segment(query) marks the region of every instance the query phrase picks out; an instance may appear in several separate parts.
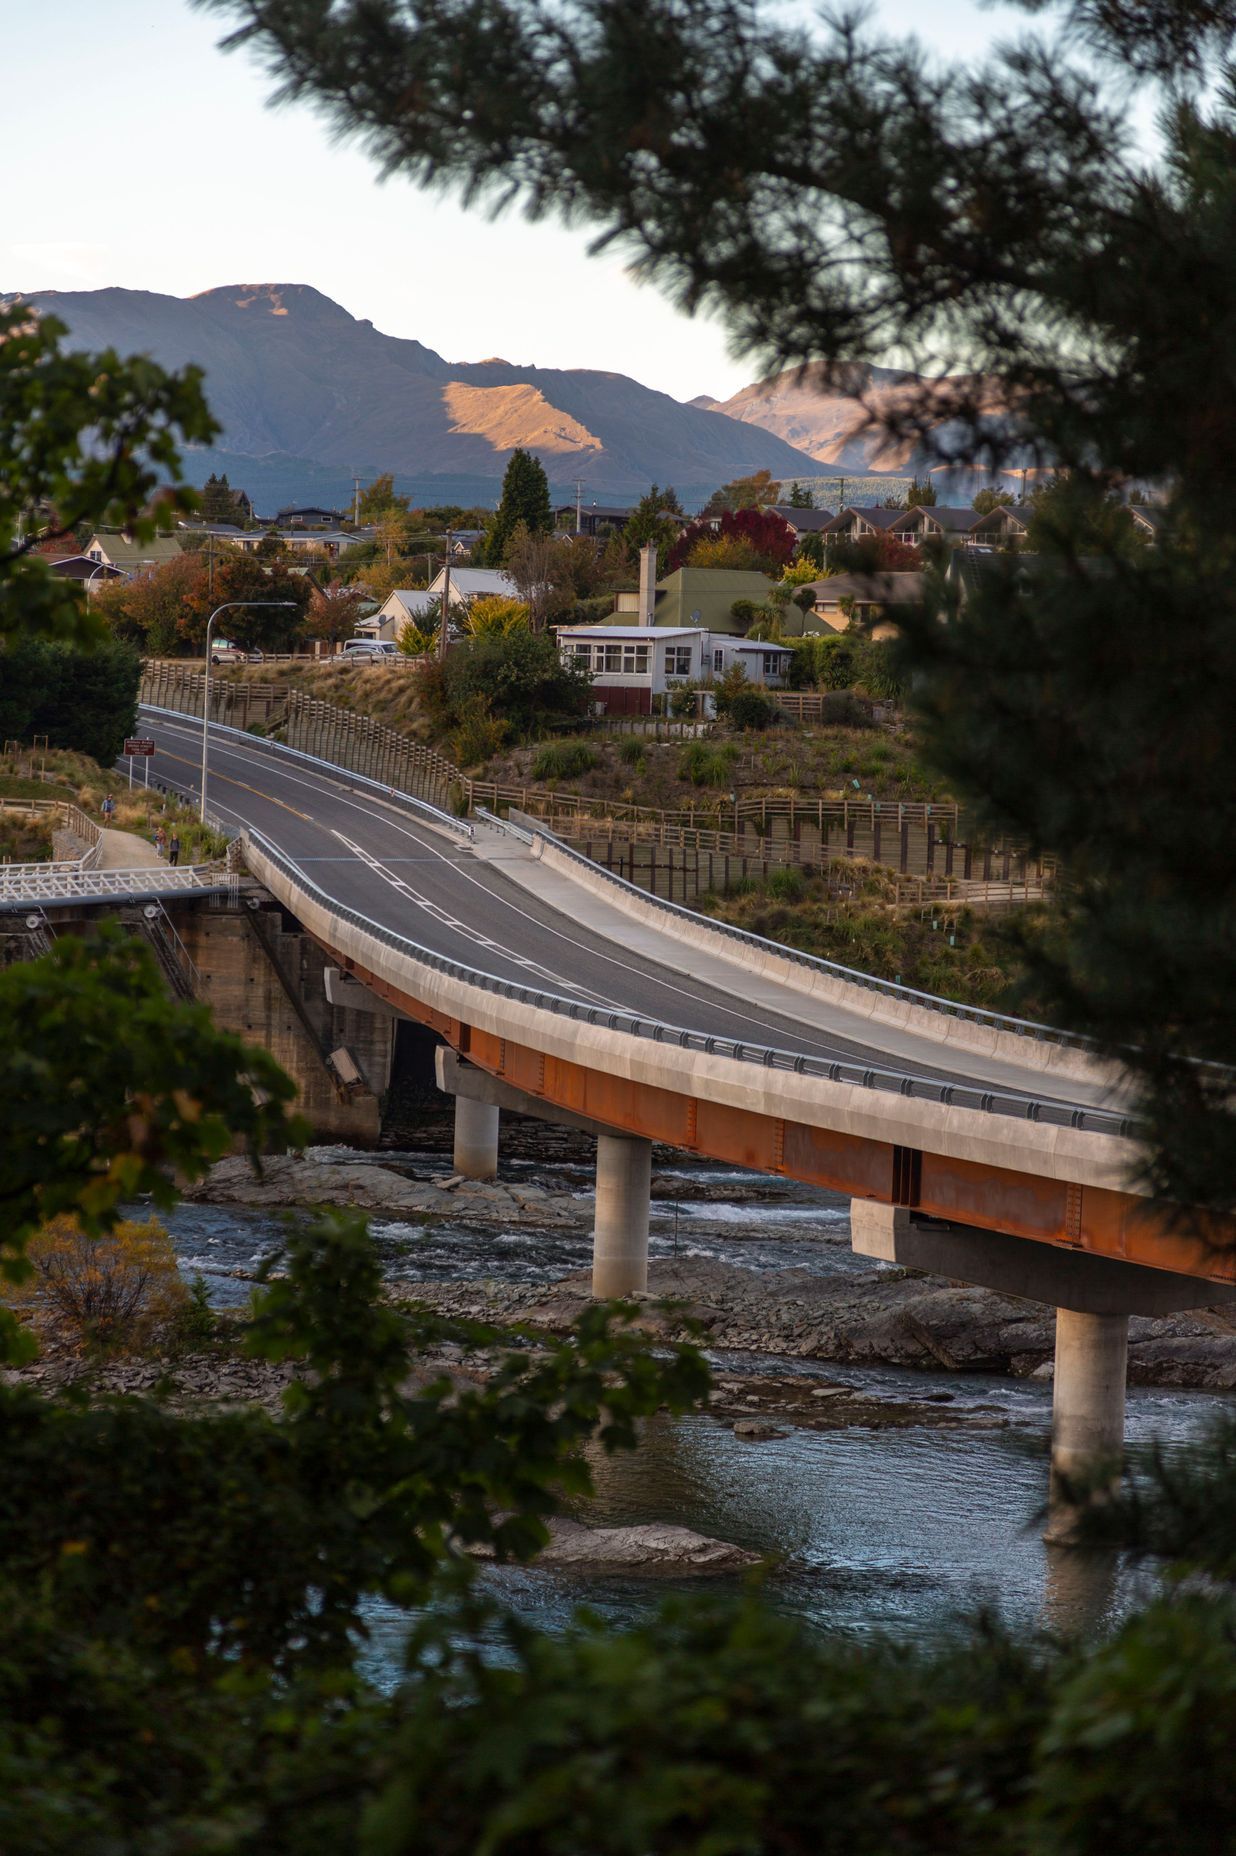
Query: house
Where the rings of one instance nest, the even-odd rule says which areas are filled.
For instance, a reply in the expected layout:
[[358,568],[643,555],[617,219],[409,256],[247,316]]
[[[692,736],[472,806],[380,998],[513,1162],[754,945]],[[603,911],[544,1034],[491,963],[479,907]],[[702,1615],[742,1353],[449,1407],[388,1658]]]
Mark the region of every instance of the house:
[[918,603],[924,594],[925,576],[922,572],[878,572],[870,574],[840,574],[808,583],[814,598],[813,608],[805,615],[804,632],[846,631],[853,622],[874,625],[873,637],[890,636],[892,627],[878,623],[888,607]]
[[147,572],[181,556],[182,549],[174,534],[157,534],[144,543],[125,533],[112,534],[95,532],[83,551],[86,558],[97,565],[113,568],[127,578]]
[[448,532],[449,550],[453,557],[469,557],[485,533],[483,529],[453,529]]
[[287,552],[304,555],[319,554],[333,560],[349,548],[357,544],[358,537],[338,530],[314,530],[293,528],[246,531],[233,538],[233,544],[244,553],[259,553],[264,542],[271,538],[281,543]]
[[339,511],[318,506],[289,506],[278,510],[264,526],[280,529],[338,529],[343,519]]
[[1161,505],[1147,504],[1127,504],[1128,513],[1138,533],[1145,536],[1152,543],[1159,539],[1166,519],[1166,512]]
[[367,616],[358,620],[355,629],[358,636],[369,636],[381,641],[397,642],[405,624],[424,625],[428,620],[436,621],[440,606],[440,597],[426,589],[399,589],[392,592],[384,603]]
[[1002,548],[1021,547],[1026,544],[1029,532],[1030,513],[1027,507],[1000,505],[981,516],[971,529],[965,539],[965,546],[972,548]]
[[[733,604],[740,599],[762,605],[776,583],[763,573],[725,569],[681,568],[656,583],[653,623],[656,627],[702,627],[710,631],[742,635],[748,627],[732,615]],[[639,592],[623,592],[617,595],[615,619],[639,613]]]
[[835,519],[834,512],[823,508],[802,508],[787,504],[771,505],[772,513],[779,516],[794,530],[796,541],[808,534],[823,533]]
[[879,507],[846,506],[822,528],[827,540],[859,540],[891,531],[906,514],[904,510]]
[[[495,596],[516,599],[520,597],[515,581],[505,571],[497,569],[459,568],[452,565],[450,572],[450,605],[454,607],[468,604],[474,599]],[[430,596],[441,598],[445,573],[444,569],[434,579],[427,590]]]
[[593,537],[608,531],[621,531],[635,512],[631,506],[603,506],[595,503],[578,505],[572,502],[557,506],[553,511],[555,528],[570,534],[577,533]]
[[942,542],[950,546],[968,545],[974,528],[984,519],[971,507],[932,505],[918,505],[909,509],[892,512],[897,518],[890,531],[896,539],[910,546],[919,546],[926,541]]
[[725,674],[737,662],[751,681],[780,687],[785,675],[790,649],[711,633],[704,628],[607,624],[557,627],[558,646],[564,661],[590,669],[597,706],[610,714],[650,714],[655,700],[676,683],[696,682]]
[[120,569],[82,554],[48,560],[45,564],[51,573],[61,578],[84,583],[88,595],[97,587],[111,580],[128,578],[127,574]]

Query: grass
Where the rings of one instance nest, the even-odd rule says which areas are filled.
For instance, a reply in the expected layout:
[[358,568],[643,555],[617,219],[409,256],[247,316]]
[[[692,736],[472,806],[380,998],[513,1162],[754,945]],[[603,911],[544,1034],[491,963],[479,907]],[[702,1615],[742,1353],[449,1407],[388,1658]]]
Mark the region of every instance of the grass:
[[[170,836],[174,830],[181,839],[181,864],[209,861],[225,854],[226,841],[222,835],[199,820],[194,809],[173,796],[137,784],[130,790],[127,775],[100,767],[91,757],[66,750],[40,751],[36,759],[28,749],[16,755],[0,756],[0,798],[62,799],[77,804],[88,817],[103,826],[102,800],[110,794],[116,806],[110,827],[151,840],[159,823]],[[46,772],[46,780],[33,777],[38,769]]]
[[993,914],[956,904],[909,906],[900,901],[895,873],[857,860],[834,860],[822,873],[809,877],[795,866],[771,872],[762,879],[748,877],[735,882],[724,894],[701,897],[700,911],[764,937],[872,975],[962,1003],[1014,1011],[1032,1017],[1040,1015],[1028,990],[1018,936],[1043,916],[1042,904]]

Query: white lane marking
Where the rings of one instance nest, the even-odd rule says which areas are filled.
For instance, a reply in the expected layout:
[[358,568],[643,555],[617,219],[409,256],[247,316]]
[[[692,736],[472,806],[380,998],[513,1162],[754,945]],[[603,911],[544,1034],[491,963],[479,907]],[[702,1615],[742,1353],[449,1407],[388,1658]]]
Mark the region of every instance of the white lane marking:
[[362,863],[396,890],[417,904],[419,908],[449,930],[485,949],[499,953],[509,962],[540,978],[598,1004],[610,1003],[584,987],[534,960],[503,947],[417,890],[404,879],[396,875],[374,855],[332,826],[332,834]]
[[[701,998],[700,994],[606,952],[596,943],[583,943],[560,929],[543,922],[466,871],[461,862],[428,844],[406,825],[389,816],[382,822],[446,864],[456,876],[480,889],[491,905],[496,903],[526,920],[538,934],[550,934],[595,961],[600,961],[644,983],[688,1001],[696,1012],[708,1011],[710,1004],[721,1004],[730,1017],[755,1027],[762,1045],[775,1044],[776,1033],[766,1021],[740,1009],[734,1001],[719,997],[715,1002]],[[997,1087],[974,1077],[932,1067],[927,1057],[898,1059],[874,1045],[839,1050],[837,1041],[852,1045],[856,1041],[839,1032],[828,1043],[808,1033],[793,1013],[800,1000],[791,1000],[780,1014],[799,1044],[829,1060],[860,1064],[873,1058],[878,1064],[919,1065],[924,1079],[978,1088]],[[214,750],[231,754],[251,767],[256,763],[299,786],[328,786],[341,793],[335,782],[321,775],[316,781],[299,778],[255,751],[246,756],[234,744]],[[558,981],[595,1002],[636,1017],[649,1017],[648,1008],[637,1008],[628,1002],[585,991],[577,982]],[[371,809],[340,796],[336,801],[369,816]],[[524,959],[497,943],[499,951],[516,964],[525,964]],[[158,722],[169,734],[178,732],[174,725]],[[201,728],[188,732],[191,738],[200,742]]]

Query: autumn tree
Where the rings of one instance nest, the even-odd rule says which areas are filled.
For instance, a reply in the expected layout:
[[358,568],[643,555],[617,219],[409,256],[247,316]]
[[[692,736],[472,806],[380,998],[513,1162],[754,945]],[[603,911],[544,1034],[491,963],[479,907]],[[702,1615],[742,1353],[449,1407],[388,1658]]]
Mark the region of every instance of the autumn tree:
[[734,479],[714,491],[702,513],[711,516],[725,511],[760,510],[777,502],[781,486],[768,469],[761,469],[748,476]]
[[353,635],[359,619],[371,605],[371,600],[362,588],[334,582],[314,586],[304,619],[304,630],[308,637],[334,646]]
[[993,487],[986,487],[979,490],[973,498],[972,507],[977,513],[985,515],[1000,507],[1013,507],[1014,499],[1012,493],[1006,490],[1000,490]]
[[396,493],[393,473],[386,472],[379,475],[361,491],[357,504],[357,517],[361,524],[379,523],[393,511],[405,517],[409,514],[410,498]]
[[[775,510],[747,507],[735,511],[725,510],[713,518],[702,515],[682,531],[670,551],[665,571],[672,572],[682,565],[736,565],[740,557],[751,569],[776,574],[792,558],[796,544],[795,530]],[[733,544],[717,553],[713,543]]]

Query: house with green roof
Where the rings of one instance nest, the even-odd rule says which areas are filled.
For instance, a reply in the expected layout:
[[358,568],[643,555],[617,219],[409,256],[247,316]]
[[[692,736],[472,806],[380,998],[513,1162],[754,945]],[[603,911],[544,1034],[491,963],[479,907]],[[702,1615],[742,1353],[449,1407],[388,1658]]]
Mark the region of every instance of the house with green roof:
[[143,543],[124,533],[96,533],[91,538],[84,552],[84,557],[97,564],[109,567],[129,577],[149,571],[179,557],[182,551],[179,541],[174,535],[158,534]]
[[[684,567],[657,581],[653,617],[655,627],[701,628],[713,633],[744,634],[747,626],[733,617],[732,608],[737,600],[748,600],[759,606],[768,598],[776,582],[761,572]],[[638,591],[618,593],[615,616],[639,612]]]

